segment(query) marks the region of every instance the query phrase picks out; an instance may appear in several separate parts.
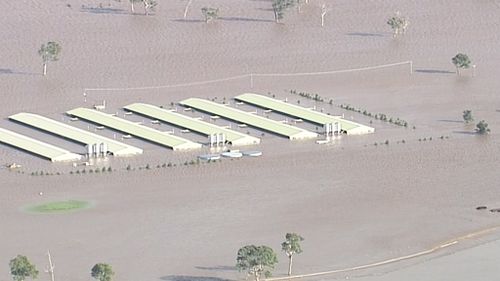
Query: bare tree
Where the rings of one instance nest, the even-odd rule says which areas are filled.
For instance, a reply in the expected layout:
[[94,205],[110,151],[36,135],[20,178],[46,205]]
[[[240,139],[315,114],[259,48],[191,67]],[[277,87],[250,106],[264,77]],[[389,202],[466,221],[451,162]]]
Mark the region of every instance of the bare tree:
[[321,25],[323,28],[324,24],[324,19],[326,15],[330,10],[325,3],[323,5],[322,3],[321,10]]
[[134,3],[142,3],[144,7],[145,13],[145,15],[149,15],[150,11],[153,11],[157,4],[156,0],[129,0],[129,1],[131,5],[131,12],[134,13],[135,13],[135,8]]
[[149,15],[150,12],[154,10],[154,9],[157,5],[157,2],[154,0],[142,0],[143,6],[144,4],[145,15]]
[[183,18],[186,19],[187,15],[189,9],[191,4],[192,4],[193,0],[188,0],[185,7],[184,12]]
[[50,274],[51,278],[51,281],[55,281],[54,271],[54,267],[55,267],[53,263],[52,262],[50,251],[47,251],[48,260],[49,264],[45,271]]
[[134,3],[141,2],[143,1],[141,0],[129,0],[131,5],[131,10],[132,14],[136,12],[135,11]]

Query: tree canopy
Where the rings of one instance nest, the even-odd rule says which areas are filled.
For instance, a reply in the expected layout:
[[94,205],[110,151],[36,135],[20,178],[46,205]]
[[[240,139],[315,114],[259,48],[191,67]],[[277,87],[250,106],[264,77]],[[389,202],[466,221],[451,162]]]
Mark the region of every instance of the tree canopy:
[[283,19],[286,9],[293,7],[297,2],[296,0],[273,0],[272,5],[276,23],[279,23],[280,20]]
[[33,279],[36,279],[39,273],[35,266],[31,263],[30,262],[27,257],[22,255],[18,255],[17,257],[11,260],[9,264],[12,276],[14,281],[23,281],[27,278],[29,277]]
[[473,121],[474,121],[472,114],[472,111],[470,110],[464,110],[463,113],[463,118],[465,123],[469,123]]
[[91,270],[91,276],[96,279],[100,281],[111,281],[114,274],[112,268],[109,264],[101,263],[97,263],[99,264],[95,264]]
[[489,130],[488,125],[484,120],[481,120],[478,124],[477,122],[476,129],[477,133],[482,134],[486,134],[490,132],[490,128]]
[[207,7],[203,7],[201,10],[206,22],[208,23],[209,22],[215,20],[219,17],[218,15],[219,9],[217,8]]
[[285,241],[281,244],[283,252],[284,251],[285,252],[289,259],[289,264],[288,275],[291,275],[292,267],[293,255],[302,253],[302,248],[301,250],[300,242],[304,240],[304,238],[299,235],[295,233],[287,233],[285,236]]
[[457,70],[457,74],[460,75],[459,69],[466,69],[470,67],[471,65],[471,61],[467,54],[461,53],[459,53],[452,58],[452,62],[455,66]]
[[393,29],[393,36],[395,37],[399,35],[400,34],[404,34],[409,24],[409,20],[405,17],[401,16],[400,11],[396,12],[394,16],[393,16],[387,20],[387,24]]
[[56,42],[50,41],[45,44],[42,44],[38,52],[42,59],[43,63],[43,75],[46,75],[47,67],[47,63],[50,61],[56,61],[58,60],[58,56],[61,51],[61,46]]
[[263,276],[267,277],[271,276],[271,271],[275,265],[278,261],[277,257],[275,253],[270,247],[264,246],[248,245],[239,249],[237,255],[237,262],[236,266],[239,271],[247,271],[247,274],[252,275],[256,281],[259,281],[262,275]]

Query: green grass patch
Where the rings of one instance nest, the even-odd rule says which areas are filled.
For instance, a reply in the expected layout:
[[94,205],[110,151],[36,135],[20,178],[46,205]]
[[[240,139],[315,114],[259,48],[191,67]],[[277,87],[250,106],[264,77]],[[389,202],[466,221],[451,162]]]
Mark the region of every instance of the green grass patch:
[[86,208],[90,206],[90,203],[85,201],[71,200],[61,201],[51,202],[39,205],[28,207],[27,210],[31,212],[44,213],[60,213],[69,212],[77,210]]

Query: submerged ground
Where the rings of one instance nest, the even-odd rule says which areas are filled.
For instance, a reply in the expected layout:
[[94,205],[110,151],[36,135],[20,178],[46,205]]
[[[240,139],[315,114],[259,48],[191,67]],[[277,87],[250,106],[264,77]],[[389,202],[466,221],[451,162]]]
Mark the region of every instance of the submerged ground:
[[[499,224],[499,214],[474,209],[480,205],[498,209],[499,128],[498,67],[498,6],[495,1],[335,1],[322,29],[319,23],[320,1],[313,1],[299,13],[290,10],[282,26],[274,24],[268,1],[195,1],[186,21],[182,20],[184,1],[161,2],[155,16],[129,15],[127,3],[110,2],[113,9],[99,8],[99,1],[55,0],[26,2],[22,7],[10,2],[2,3],[0,86],[2,101],[0,126],[31,135],[72,150],[84,150],[80,146],[10,122],[6,117],[25,110],[64,121],[62,113],[77,106],[88,106],[106,99],[110,114],[128,103],[139,101],[165,105],[190,97],[227,98],[249,91],[297,100],[286,92],[291,89],[315,93],[336,101],[334,106],[301,100],[305,104],[367,124],[371,118],[338,108],[337,104],[346,103],[407,120],[412,126],[406,129],[372,119],[375,135],[345,137],[326,147],[309,142],[291,142],[266,133],[260,146],[264,157],[174,168],[126,171],[127,164],[135,167],[190,160],[197,154],[176,153],[133,138],[129,142],[145,149],[143,157],[109,160],[99,166],[113,166],[115,172],[103,174],[69,175],[70,165],[55,164],[0,145],[0,163],[20,162],[26,174],[0,170],[0,266],[0,280],[9,280],[7,262],[18,253],[28,255],[42,270],[46,262],[44,254],[50,248],[59,279],[88,280],[91,266],[100,261],[112,264],[119,280],[183,280],[245,278],[233,268],[237,249],[247,244],[266,244],[278,251],[285,232],[295,231],[305,236],[304,253],[297,257],[294,272],[303,273],[331,270],[365,264],[422,251],[457,237]],[[499,259],[485,244],[466,253],[460,250],[497,239],[498,233],[463,240],[433,255],[347,275],[362,280],[419,280],[424,271],[434,273],[432,280],[448,279],[438,261],[464,270],[473,263],[480,263],[466,272],[481,272],[484,281],[498,275],[488,263]],[[247,79],[196,86],[142,90],[88,91],[86,103],[83,94],[86,88],[158,86],[223,78],[246,73],[278,73],[311,72],[353,68],[397,62],[413,60],[414,73],[409,75],[407,65],[375,71],[316,76],[255,78],[252,89]],[[68,200],[92,201],[93,208],[68,214],[34,215],[22,211],[23,206]],[[40,76],[42,66],[36,50],[47,40],[59,41],[64,48],[59,62],[49,64],[48,77]],[[411,26],[404,38],[394,39],[384,21],[397,9],[410,17]],[[473,127],[461,123],[461,112],[470,108],[477,120],[487,120],[493,132],[487,136],[472,135]],[[458,78],[450,61],[457,52],[467,52],[477,66],[475,78],[468,71]],[[201,22],[200,8],[206,5],[220,6],[222,19],[210,25]],[[59,176],[30,176],[31,171],[65,172]],[[274,275],[283,275],[287,271],[284,254]],[[346,278],[346,274],[318,277],[317,279]],[[459,275],[455,280],[468,280],[471,276]]]

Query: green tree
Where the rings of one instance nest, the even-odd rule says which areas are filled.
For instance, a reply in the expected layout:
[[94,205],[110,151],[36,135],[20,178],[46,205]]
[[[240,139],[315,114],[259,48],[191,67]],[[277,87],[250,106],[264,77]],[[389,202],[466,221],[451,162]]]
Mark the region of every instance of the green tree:
[[405,17],[401,16],[400,12],[398,11],[397,11],[394,16],[393,16],[387,20],[387,24],[392,28],[393,32],[393,37],[397,37],[400,34],[404,34],[409,24],[409,20]]
[[259,281],[262,275],[266,277],[271,276],[271,271],[274,267],[278,260],[276,255],[274,251],[270,248],[266,246],[248,245],[239,249],[237,255],[237,261],[236,268],[240,271],[246,270],[248,275],[252,275],[256,281]]
[[218,15],[219,9],[217,8],[207,7],[203,7],[201,10],[206,22],[207,23],[212,21],[218,19],[219,16]]
[[488,125],[484,120],[481,120],[476,126],[476,131],[480,134],[485,134],[490,132],[490,128],[489,130]]
[[91,270],[91,276],[96,279],[100,281],[111,281],[114,274],[112,267],[108,264],[102,263],[98,263],[93,266]]
[[452,62],[455,66],[457,70],[457,75],[460,75],[460,69],[468,69],[471,65],[471,61],[467,54],[459,53],[457,55],[452,58]]
[[53,42],[51,41],[44,44],[42,44],[38,52],[42,59],[43,63],[43,75],[45,76],[47,72],[47,63],[50,61],[56,61],[58,60],[58,56],[61,51],[61,47],[57,42]]
[[464,110],[463,113],[463,118],[465,123],[469,123],[473,121],[474,121],[472,114],[472,111],[470,110]]
[[30,262],[26,256],[18,255],[17,257],[11,260],[9,264],[11,273],[12,276],[14,281],[23,281],[28,277],[33,278],[31,279],[36,279],[39,273],[35,266],[31,263]]
[[285,236],[285,241],[281,244],[283,252],[284,251],[285,252],[289,259],[289,263],[288,274],[290,276],[292,272],[293,255],[302,253],[302,248],[301,250],[300,242],[304,240],[304,238],[299,235],[295,233],[287,233]]
[[287,9],[292,7],[297,3],[296,0],[273,0],[272,5],[275,19],[276,23],[279,23],[280,21],[284,16],[285,12]]

